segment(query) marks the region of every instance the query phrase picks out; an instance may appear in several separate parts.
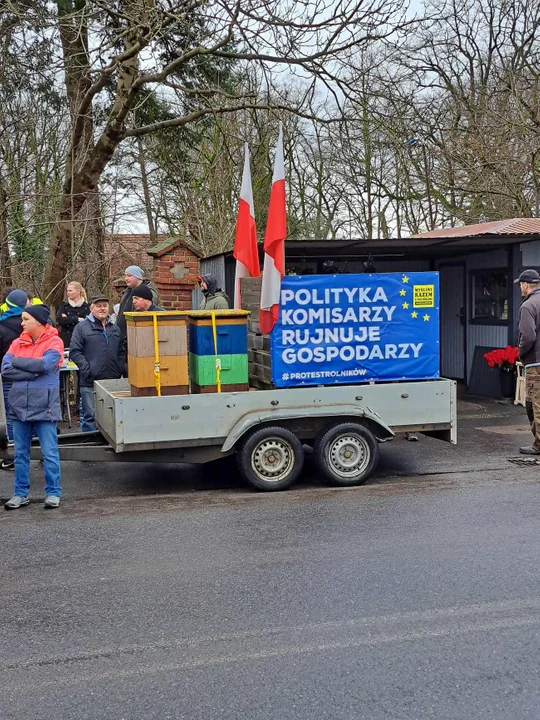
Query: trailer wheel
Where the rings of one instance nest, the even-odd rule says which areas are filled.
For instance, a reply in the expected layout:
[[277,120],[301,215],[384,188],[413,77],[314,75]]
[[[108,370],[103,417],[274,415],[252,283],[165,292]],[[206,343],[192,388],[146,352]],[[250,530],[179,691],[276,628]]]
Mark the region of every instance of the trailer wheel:
[[343,423],[332,427],[316,440],[314,447],[314,455],[319,468],[331,484],[338,486],[353,486],[361,484],[367,480],[378,464],[379,460],[379,450],[377,440],[371,431],[360,423]]
[[262,428],[251,433],[242,443],[237,453],[237,463],[241,474],[255,488],[266,491],[282,490],[290,486],[299,476],[302,470],[304,462],[304,454],[302,446],[298,439],[290,430],[278,426]]

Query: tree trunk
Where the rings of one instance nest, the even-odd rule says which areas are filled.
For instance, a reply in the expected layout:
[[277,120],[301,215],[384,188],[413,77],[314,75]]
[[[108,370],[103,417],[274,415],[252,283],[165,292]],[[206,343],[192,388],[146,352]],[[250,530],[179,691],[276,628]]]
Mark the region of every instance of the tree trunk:
[[102,173],[113,155],[123,135],[116,129],[109,126],[93,149],[86,154],[86,161],[80,172],[72,179],[67,177],[64,187],[58,221],[53,231],[49,253],[49,260],[45,277],[45,285],[48,302],[56,308],[61,303],[72,257],[72,242],[74,222],[89,197],[96,195],[95,191]]
[[142,138],[138,136],[137,140],[138,150],[138,160],[140,165],[142,186],[144,195],[146,213],[149,233],[152,244],[155,242],[157,235],[152,212],[152,208],[151,197],[144,154],[144,148]]
[[72,267],[73,278],[82,282],[89,296],[104,292],[107,283],[104,253],[104,229],[102,221],[100,197],[99,192],[88,192],[83,206],[76,219],[76,233],[77,243],[75,249],[75,254],[72,260]]
[[[45,287],[50,304],[56,307],[61,303],[65,283],[73,263],[72,251],[77,245],[77,221],[81,221],[85,227],[91,229],[83,239],[83,244],[99,251],[103,258],[103,231],[99,207],[98,184],[102,174],[124,136],[124,123],[132,107],[136,94],[132,88],[138,69],[138,54],[131,55],[120,65],[115,99],[107,124],[98,141],[94,144],[93,134],[94,130],[92,104],[82,113],[81,104],[90,87],[90,68],[88,50],[88,35],[84,0],[56,0],[64,59],[64,67],[72,120],[71,148],[66,161],[66,172],[59,218],[52,236],[45,279]],[[137,0],[125,0],[126,17],[142,19],[141,10]],[[96,270],[99,285],[104,286],[106,281],[104,276],[105,264],[104,260],[90,271],[92,279]],[[136,29],[131,29],[124,38],[126,52],[137,41]],[[81,212],[86,203],[86,220]]]
[[2,179],[0,177],[0,287],[4,288],[12,285],[11,262],[8,240],[7,224],[6,201],[6,192],[4,188]]
[[63,195],[58,225],[54,231],[49,250],[48,266],[45,277],[45,287],[48,300],[55,308],[61,303],[65,284],[72,279],[81,280],[93,292],[101,290],[105,282],[103,256],[104,236],[99,195],[96,191],[97,184],[86,189],[76,187],[76,177],[94,151],[94,126],[92,105],[81,115],[81,102],[91,86],[88,47],[88,33],[84,0],[56,0],[62,49],[66,88],[70,110],[72,134],[66,165]]

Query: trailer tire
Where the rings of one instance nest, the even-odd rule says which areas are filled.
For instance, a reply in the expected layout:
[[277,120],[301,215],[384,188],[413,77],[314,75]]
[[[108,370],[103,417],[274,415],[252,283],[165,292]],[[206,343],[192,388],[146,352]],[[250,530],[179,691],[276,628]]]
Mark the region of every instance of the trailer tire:
[[379,459],[379,449],[377,440],[371,431],[360,423],[349,422],[335,425],[326,431],[314,444],[314,454],[317,465],[320,470],[332,485],[343,487],[359,485],[366,481],[378,465]]
[[271,426],[254,431],[243,440],[237,452],[237,464],[240,472],[244,479],[257,489],[265,491],[273,491],[282,490],[288,487],[297,480],[302,470],[304,462],[304,453],[302,445],[298,438],[288,429],[277,426]]

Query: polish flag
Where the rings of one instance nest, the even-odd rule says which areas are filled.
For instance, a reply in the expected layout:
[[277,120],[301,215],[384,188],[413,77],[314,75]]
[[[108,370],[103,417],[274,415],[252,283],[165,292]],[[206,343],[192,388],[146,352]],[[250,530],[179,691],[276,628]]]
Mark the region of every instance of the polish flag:
[[241,277],[260,277],[260,272],[253,197],[250,168],[250,157],[248,144],[246,142],[244,165],[238,212],[236,231],[233,255],[236,259],[234,306],[237,310],[242,307],[241,296]]
[[260,325],[262,333],[269,333],[279,318],[281,280],[285,273],[286,204],[285,195],[285,182],[283,140],[283,131],[281,125],[279,134],[274,167],[273,178],[264,244],[264,263],[261,296]]

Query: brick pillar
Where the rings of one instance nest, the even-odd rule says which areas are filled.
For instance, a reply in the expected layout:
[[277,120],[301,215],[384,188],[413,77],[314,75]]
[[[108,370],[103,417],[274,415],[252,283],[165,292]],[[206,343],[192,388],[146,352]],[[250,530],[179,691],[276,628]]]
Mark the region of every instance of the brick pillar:
[[199,274],[199,259],[187,248],[179,244],[160,256],[154,255],[153,278],[157,288],[160,304],[167,309],[178,309],[187,310],[191,309],[191,296]]

